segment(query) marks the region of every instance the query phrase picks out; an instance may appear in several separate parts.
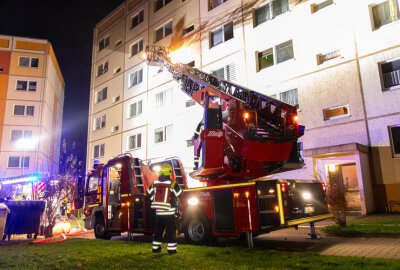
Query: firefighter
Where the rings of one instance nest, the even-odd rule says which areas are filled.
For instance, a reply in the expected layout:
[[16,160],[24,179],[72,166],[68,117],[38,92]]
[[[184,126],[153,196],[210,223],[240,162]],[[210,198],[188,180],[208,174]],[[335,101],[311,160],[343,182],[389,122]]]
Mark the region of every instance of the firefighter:
[[166,229],[167,240],[168,244],[167,246],[168,254],[173,254],[177,253],[176,230],[175,216],[176,212],[176,205],[171,205],[171,202],[179,201],[178,197],[182,195],[182,190],[176,182],[171,180],[171,176],[172,170],[170,165],[165,163],[161,166],[158,180],[154,181],[146,191],[152,202],[150,207],[156,210],[156,228],[152,245],[152,250],[155,254],[161,252],[161,247],[164,229]]
[[[199,136],[199,134],[203,131],[204,127],[204,125],[203,120],[201,120],[198,125],[194,134],[192,138],[192,142],[196,140]],[[199,162],[199,158],[195,153],[194,156],[194,170],[197,170],[198,168]]]

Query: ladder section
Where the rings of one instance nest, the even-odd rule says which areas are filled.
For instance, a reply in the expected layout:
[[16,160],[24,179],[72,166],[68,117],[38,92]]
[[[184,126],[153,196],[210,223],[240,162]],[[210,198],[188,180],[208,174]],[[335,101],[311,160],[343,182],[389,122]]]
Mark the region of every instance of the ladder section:
[[134,179],[137,190],[137,194],[144,194],[143,174],[142,167],[142,161],[138,158],[133,158],[132,168],[133,168],[134,175]]
[[178,184],[183,190],[185,187],[185,185],[182,173],[180,161],[177,159],[171,159],[171,165],[175,176],[175,180]]

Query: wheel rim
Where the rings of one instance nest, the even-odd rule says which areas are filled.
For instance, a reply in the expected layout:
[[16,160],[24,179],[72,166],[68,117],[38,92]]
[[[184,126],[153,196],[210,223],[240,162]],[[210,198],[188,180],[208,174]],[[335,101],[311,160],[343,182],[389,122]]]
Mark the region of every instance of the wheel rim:
[[198,220],[193,220],[195,221],[191,221],[188,226],[188,231],[190,238],[194,241],[199,242],[203,240],[205,233],[205,229],[203,224]]

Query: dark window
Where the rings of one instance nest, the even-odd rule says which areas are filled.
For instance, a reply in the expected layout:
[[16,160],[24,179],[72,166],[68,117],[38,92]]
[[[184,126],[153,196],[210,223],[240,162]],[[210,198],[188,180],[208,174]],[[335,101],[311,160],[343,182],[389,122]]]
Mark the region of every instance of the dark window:
[[141,40],[131,46],[131,56],[133,56],[137,54],[141,51],[143,50],[143,40]]
[[221,43],[233,38],[233,22],[230,22],[219,28],[211,32],[210,33],[210,48],[211,48]]
[[224,68],[221,68],[212,72],[214,76],[221,77],[219,78],[223,78],[225,77],[225,73]]
[[183,35],[185,35],[189,33],[194,30],[194,25],[192,25],[190,26],[185,29],[184,28]]
[[393,88],[393,87],[398,88],[400,85],[400,59],[392,61],[380,65],[382,74],[384,89],[385,90],[389,90]]
[[25,106],[23,105],[15,105],[14,108],[14,115],[25,115]]
[[24,158],[23,156],[23,167],[25,168],[29,168],[29,164],[30,158],[29,156],[25,156]]
[[23,90],[23,91],[27,90],[27,81],[23,81],[19,80],[17,82],[17,86],[16,90]]
[[289,11],[289,5],[288,0],[274,0],[265,5],[258,8],[254,11],[254,26],[256,26],[279,15],[288,11]]
[[99,76],[103,74],[108,71],[108,61],[104,63],[99,65],[98,67],[97,76]]
[[172,25],[172,21],[169,22],[157,29],[156,30],[156,42],[171,34],[173,26]]
[[141,11],[137,14],[137,15],[132,18],[131,29],[137,26],[138,25],[142,22],[143,22],[144,18],[144,10],[143,10]]
[[22,67],[29,67],[30,58],[28,57],[20,57],[19,60],[19,66]]
[[107,88],[108,87],[104,88],[101,90],[97,92],[97,97],[96,101],[97,103],[102,101],[106,99],[107,97]]
[[29,84],[29,89],[28,90],[33,92],[36,91],[37,84],[38,83],[34,81],[30,81]]
[[95,145],[94,148],[93,154],[93,158],[97,158],[102,157],[104,156],[104,152],[105,144],[100,144],[102,145]]
[[222,4],[228,0],[208,0],[209,6],[209,10],[210,10]]
[[11,168],[18,168],[19,166],[20,157],[16,157],[10,156],[8,160],[8,167]]
[[166,5],[173,0],[155,0],[155,11],[156,11],[160,9]]
[[103,49],[109,45],[109,37],[107,37],[99,41],[99,51],[103,50]]
[[30,67],[37,68],[38,66],[39,59],[37,58],[31,58],[31,62]]
[[270,4],[267,4],[259,8],[254,11],[255,20],[254,21],[254,25],[256,26],[266,21],[271,19],[270,8]]
[[26,115],[33,116],[34,114],[34,106],[27,106],[26,109]]
[[390,137],[391,141],[390,141],[392,149],[393,155],[395,157],[400,157],[400,126],[390,126],[389,129]]

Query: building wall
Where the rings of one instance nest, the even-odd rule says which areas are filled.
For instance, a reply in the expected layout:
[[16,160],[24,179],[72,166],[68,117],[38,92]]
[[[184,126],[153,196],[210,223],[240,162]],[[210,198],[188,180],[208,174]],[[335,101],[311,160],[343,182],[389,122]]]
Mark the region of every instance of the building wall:
[[[400,124],[399,90],[382,91],[382,76],[380,70],[380,63],[400,57],[400,36],[395,34],[400,30],[400,20],[374,30],[372,6],[383,1],[379,0],[360,1],[334,0],[332,4],[316,11],[312,7],[324,1],[289,1],[290,10],[256,26],[254,10],[271,1],[249,1],[230,0],[210,10],[207,0],[174,0],[155,12],[154,1],[134,1],[128,0],[98,24],[94,32],[94,62],[92,69],[96,73],[97,64],[107,58],[111,64],[124,62],[123,82],[119,82],[112,91],[121,91],[122,107],[105,100],[96,105],[93,100],[93,93],[104,87],[113,75],[109,73],[102,78],[92,76],[91,99],[91,119],[103,111],[111,115],[120,115],[122,119],[120,154],[128,151],[128,137],[139,133],[143,134],[141,148],[129,152],[143,159],[155,161],[170,156],[179,155],[189,172],[193,163],[192,148],[187,143],[203,113],[199,105],[185,107],[187,98],[181,91],[169,72],[153,66],[147,66],[141,53],[130,57],[130,46],[142,39],[144,48],[148,45],[179,47],[182,43],[188,48],[179,61],[184,63],[195,61],[195,67],[210,72],[234,63],[235,67],[235,82],[267,95],[276,95],[287,90],[298,89],[300,123],[306,126],[306,132],[302,139],[304,151],[312,154],[306,157],[306,167],[300,171],[285,174],[293,178],[313,177],[315,170],[314,160],[322,154],[340,156],[347,153],[340,151],[350,145],[356,148],[360,145],[369,146],[369,152],[364,150],[356,157],[358,181],[362,187],[360,197],[364,213],[373,211],[375,191],[387,187],[400,188],[399,176],[400,164],[391,152],[388,126]],[[292,40],[294,58],[258,71],[258,53]],[[233,22],[233,38],[214,46],[210,46],[210,33],[229,22]],[[107,35],[125,36],[124,49],[110,47],[101,54],[96,51],[97,42]],[[173,142],[154,143],[154,129],[172,124]],[[324,120],[324,109],[348,105],[349,116],[332,120]],[[170,20],[173,24],[174,33],[155,43],[155,30]],[[168,104],[160,108],[155,107],[155,94],[171,88],[173,93]],[[129,88],[130,74],[143,68],[143,82]],[[143,108],[141,115],[129,118],[129,105],[141,100]],[[107,132],[92,132],[89,126],[89,144],[107,137]],[[144,22],[131,29],[131,20],[144,9]],[[337,51],[334,58],[321,62],[319,56]],[[193,24],[196,30],[184,37],[182,30]],[[384,191],[386,197],[400,200],[399,196]],[[117,15],[125,13],[123,24]],[[338,153],[330,153],[328,149],[337,149]],[[92,156],[88,157],[88,165],[92,163]],[[111,158],[108,152],[103,160]],[[113,148],[117,146],[113,141]]]
[[[0,84],[1,90],[0,105],[0,114],[3,118],[0,126],[2,130],[0,140],[1,146],[0,151],[0,178],[39,172],[53,174],[58,172],[63,108],[65,83],[56,59],[53,49],[48,41],[28,38],[5,36],[0,36],[0,66],[3,66],[3,70],[0,74],[1,78]],[[31,131],[33,142],[31,146],[20,147],[17,142],[11,140],[12,130]],[[29,167],[23,168],[21,164],[16,168],[8,168],[8,161],[10,156],[29,157]],[[27,115],[14,115],[14,105],[34,106],[33,116]],[[18,65],[20,57],[38,58],[38,67],[23,67]],[[17,90],[17,81],[27,81],[27,87],[30,81],[36,83],[36,91],[26,91]],[[8,47],[2,47],[5,43]],[[8,76],[3,75],[5,72]]]

